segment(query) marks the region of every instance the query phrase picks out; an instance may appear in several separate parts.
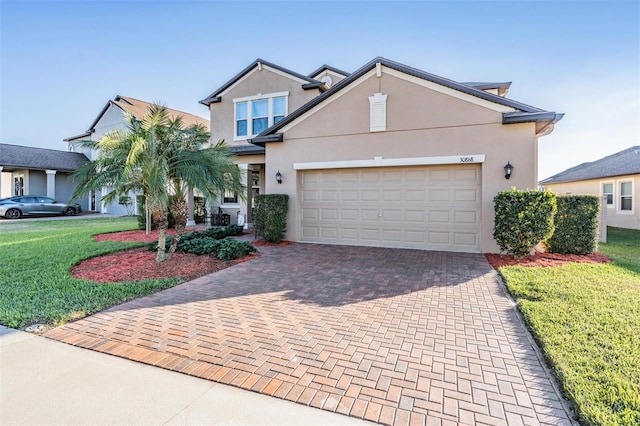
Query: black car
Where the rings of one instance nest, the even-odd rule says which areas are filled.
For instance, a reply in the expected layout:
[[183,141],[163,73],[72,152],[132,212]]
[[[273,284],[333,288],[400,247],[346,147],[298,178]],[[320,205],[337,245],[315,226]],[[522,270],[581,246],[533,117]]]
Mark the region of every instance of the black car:
[[82,211],[79,204],[71,205],[59,202],[51,198],[42,196],[28,196],[16,196],[0,199],[0,216],[9,219],[16,219],[25,216],[54,215],[63,215],[72,216]]

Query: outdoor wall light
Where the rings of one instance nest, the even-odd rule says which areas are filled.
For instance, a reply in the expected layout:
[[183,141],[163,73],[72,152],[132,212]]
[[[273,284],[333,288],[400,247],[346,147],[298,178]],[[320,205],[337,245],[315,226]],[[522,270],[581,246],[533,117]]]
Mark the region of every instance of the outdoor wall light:
[[282,175],[279,170],[278,170],[275,176],[276,178],[277,183],[280,184],[282,183]]
[[504,167],[505,175],[505,179],[510,179],[512,172],[514,168],[509,161],[508,162]]

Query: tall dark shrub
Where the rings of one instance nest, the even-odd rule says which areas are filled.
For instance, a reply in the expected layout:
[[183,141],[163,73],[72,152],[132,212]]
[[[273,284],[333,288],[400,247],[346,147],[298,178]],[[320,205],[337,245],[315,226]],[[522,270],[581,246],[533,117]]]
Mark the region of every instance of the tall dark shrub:
[[286,229],[286,220],[288,209],[288,195],[284,194],[260,194],[255,196],[255,204],[254,225],[259,235],[262,235],[265,240],[270,242],[277,243],[283,240]]
[[556,212],[556,197],[553,193],[534,190],[523,191],[513,190],[503,191],[497,194],[494,199],[495,213],[494,237],[501,251],[505,251],[517,257],[522,257],[528,255],[538,243],[545,240],[551,236],[554,230],[553,218]]
[[557,212],[554,219],[555,225],[555,231],[551,238],[547,241],[547,249],[551,252],[569,254],[586,254],[593,253],[597,247],[598,217],[600,200],[597,196],[585,195],[576,195],[574,196],[562,196],[557,198]]

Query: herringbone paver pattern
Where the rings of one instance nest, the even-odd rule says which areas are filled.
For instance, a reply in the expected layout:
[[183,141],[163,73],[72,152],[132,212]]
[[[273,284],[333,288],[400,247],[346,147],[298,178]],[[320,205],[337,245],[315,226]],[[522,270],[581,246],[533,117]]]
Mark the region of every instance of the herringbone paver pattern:
[[469,425],[474,424],[500,425],[571,424],[562,404],[492,270],[482,255],[376,248],[296,244],[281,248],[263,248],[260,258],[118,306],[46,333],[53,339],[320,408],[385,424]]

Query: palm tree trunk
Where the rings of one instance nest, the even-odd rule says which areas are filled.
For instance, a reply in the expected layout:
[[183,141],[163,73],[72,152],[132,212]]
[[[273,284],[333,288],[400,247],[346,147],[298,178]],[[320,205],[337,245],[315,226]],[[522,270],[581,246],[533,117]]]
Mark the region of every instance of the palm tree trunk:
[[166,238],[168,226],[168,217],[166,207],[152,207],[151,214],[156,225],[158,230],[158,242],[157,249],[156,262],[160,263],[166,260]]
[[169,248],[167,252],[167,259],[170,259],[175,251],[180,240],[185,231],[186,225],[188,218],[188,205],[187,200],[176,197],[173,201],[171,208],[171,213],[173,214],[175,221],[175,232],[174,237]]

